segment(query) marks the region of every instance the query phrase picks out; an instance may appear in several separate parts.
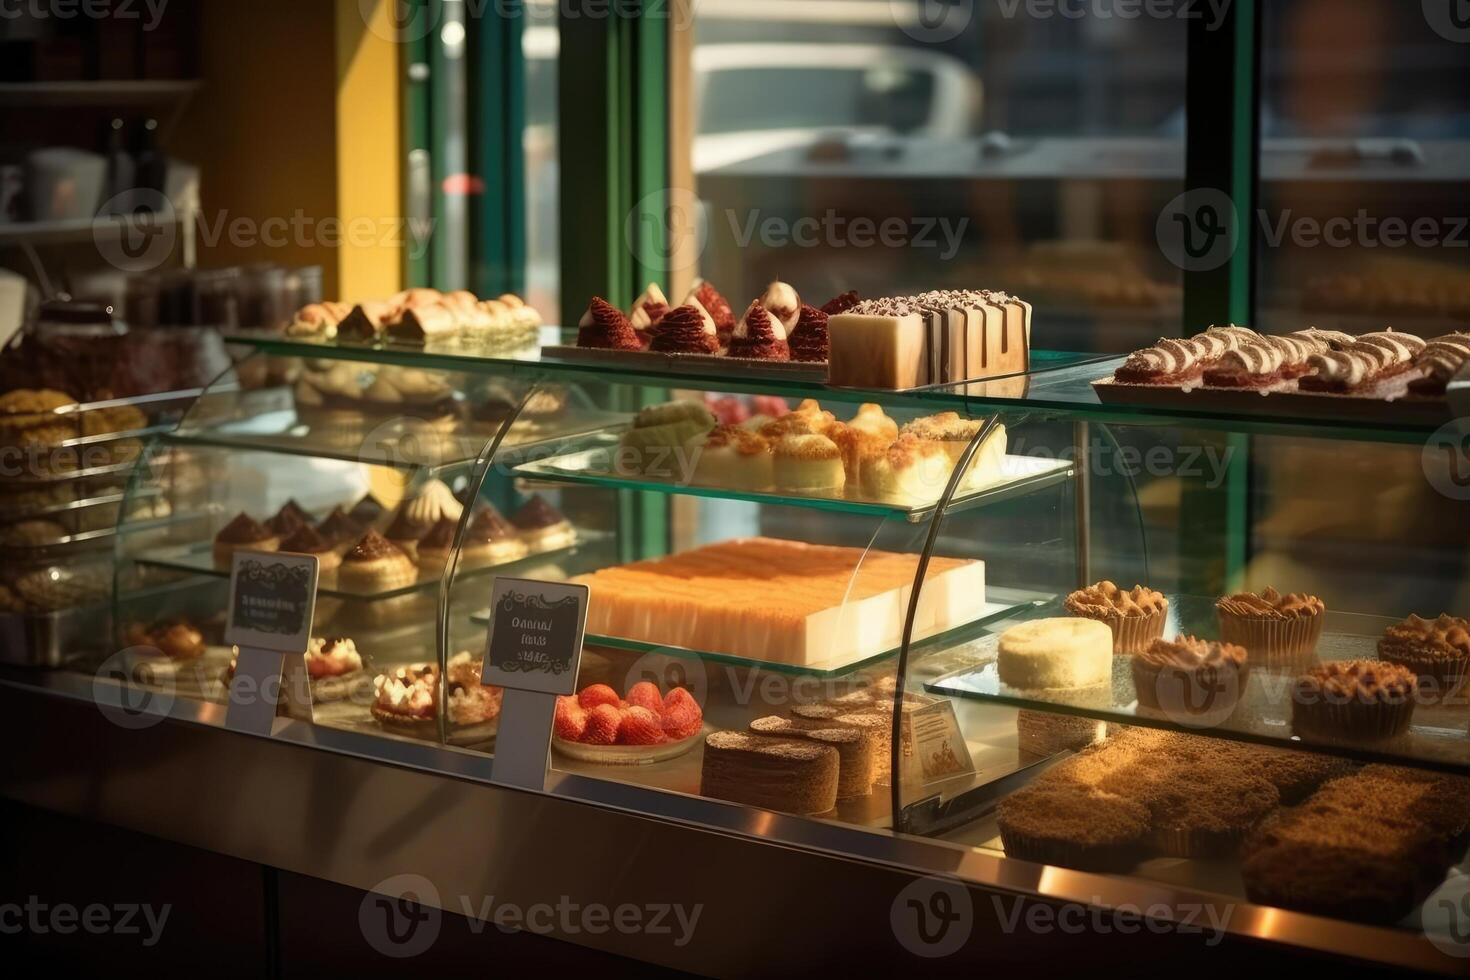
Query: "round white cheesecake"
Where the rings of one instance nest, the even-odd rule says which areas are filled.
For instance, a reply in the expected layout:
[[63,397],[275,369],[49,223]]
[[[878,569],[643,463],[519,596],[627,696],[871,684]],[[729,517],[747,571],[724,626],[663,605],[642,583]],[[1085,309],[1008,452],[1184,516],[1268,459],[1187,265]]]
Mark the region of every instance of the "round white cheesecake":
[[1057,689],[1086,688],[1111,682],[1113,646],[1111,629],[1100,621],[1078,618],[1054,618],[1023,623],[1004,632],[999,641],[997,665],[1000,680],[1009,686],[1028,689]]

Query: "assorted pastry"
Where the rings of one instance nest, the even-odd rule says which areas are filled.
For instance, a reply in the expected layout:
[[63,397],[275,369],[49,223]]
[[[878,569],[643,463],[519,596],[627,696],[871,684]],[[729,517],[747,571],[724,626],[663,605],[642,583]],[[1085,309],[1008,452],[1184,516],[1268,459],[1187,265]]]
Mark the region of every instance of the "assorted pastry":
[[[985,427],[985,420],[970,420],[951,412],[916,419],[901,427],[876,404],[865,404],[845,423],[808,398],[792,411],[784,403],[762,406],[777,414],[748,415],[736,424],[720,424],[707,406],[693,401],[672,402],[642,410],[622,437],[612,461],[615,472],[746,491],[779,491],[918,506],[936,501],[945,491],[964,452]],[[997,424],[973,456],[959,491],[981,489],[1002,479],[1007,445],[1006,427]]]
[[[337,505],[319,522],[293,499],[264,522],[242,512],[215,534],[211,555],[218,568],[229,568],[235,550],[280,551],[317,556],[321,575],[341,589],[369,594],[400,588],[418,582],[420,570],[432,575],[442,572],[453,553],[464,507],[448,485],[431,479],[391,511],[369,493],[347,509]],[[568,518],[541,496],[533,496],[508,520],[490,504],[478,504],[464,532],[459,569],[496,565],[571,546],[578,537]]]
[[1387,629],[1377,645],[1379,660],[1406,668],[1416,675],[1421,698],[1429,702],[1448,700],[1463,692],[1470,673],[1470,620],[1442,614],[1432,621],[1412,614],[1403,621]]
[[147,625],[140,623],[130,624],[124,632],[124,642],[130,648],[152,648],[171,661],[180,662],[194,661],[203,656],[207,648],[205,637],[195,624],[185,619],[172,619]]
[[1266,335],[1235,325],[1211,328],[1189,339],[1161,339],[1156,346],[1132,353],[1114,373],[1112,384],[1164,388],[1248,391],[1262,394],[1299,392],[1376,397],[1403,395],[1398,383],[1403,380],[1410,395],[1439,396],[1470,355],[1470,333],[1450,334],[1427,342],[1412,334],[1386,330],[1356,336],[1336,331],[1312,328],[1280,336]]
[[623,697],[607,684],[593,684],[583,688],[575,697],[558,697],[555,706],[553,734],[556,740],[587,745],[652,746],[686,741],[697,736],[703,728],[703,710],[686,688],[675,686],[663,694],[652,681],[641,681],[632,685]]
[[1221,641],[1242,646],[1249,650],[1254,661],[1266,665],[1287,662],[1313,653],[1320,638],[1325,617],[1325,604],[1317,596],[1301,593],[1281,594],[1271,586],[1261,593],[1243,592],[1220,598],[1216,605]]
[[[386,731],[432,741],[438,734],[440,678],[435,664],[418,664],[399,668],[377,676],[374,681],[374,698],[370,709],[373,717]],[[486,741],[493,736],[503,700],[503,689],[481,685],[481,663],[473,659],[467,650],[450,657],[444,673],[450,743],[458,745],[474,744]]]
[[787,283],[774,281],[759,298],[750,303],[738,321],[730,304],[710,282],[699,280],[679,305],[672,305],[656,283],[650,283],[626,314],[600,297],[594,297],[578,323],[577,347],[638,353],[644,351],[666,354],[716,356],[759,361],[794,361],[825,365],[829,356],[828,317],[856,303],[856,294],[849,293],[829,301],[820,309],[804,304],[795,289]]
[[418,344],[457,342],[476,347],[514,347],[533,341],[542,322],[538,312],[513,293],[484,301],[466,290],[445,293],[429,288],[408,289],[382,301],[364,301],[355,305],[333,302],[312,304],[298,311],[283,330],[287,336],[327,340],[340,339],[362,342],[387,341]]
[[1168,609],[1168,600],[1160,593],[1139,584],[1126,591],[1110,581],[1105,580],[1070,594],[1065,601],[1065,608],[1071,615],[1101,621],[1113,632],[1114,653],[1141,653],[1163,635]]
[[1152,641],[1148,648],[1131,656],[1130,663],[1139,708],[1163,712],[1172,720],[1217,723],[1228,717],[1243,695],[1250,668],[1249,655],[1244,647],[1180,634],[1174,641],[1159,638]]

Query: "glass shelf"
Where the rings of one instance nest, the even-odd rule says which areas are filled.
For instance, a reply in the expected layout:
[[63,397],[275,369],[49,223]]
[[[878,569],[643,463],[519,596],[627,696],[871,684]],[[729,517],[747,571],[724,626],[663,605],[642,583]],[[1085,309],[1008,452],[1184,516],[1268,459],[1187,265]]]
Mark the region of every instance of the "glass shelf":
[[[840,677],[857,672],[895,656],[899,650],[888,650],[862,660],[831,668],[814,665],[800,665],[770,661],[611,636],[587,633],[585,645],[642,654],[654,653],[684,659],[739,666],[785,674],[821,677]],[[923,652],[956,647],[973,639],[991,623],[1020,615],[1037,605],[1038,601],[1011,590],[989,589],[993,600],[987,601],[980,616],[970,622],[911,644],[911,656]],[[487,607],[472,614],[471,619],[476,625],[489,626],[490,613]]]
[[[938,502],[908,505],[862,498],[854,488],[841,497],[829,493],[790,491],[748,491],[608,472],[604,465],[618,445],[615,435],[609,432],[572,452],[523,463],[512,470],[512,475],[531,480],[684,495],[775,505],[797,506],[833,512],[901,519],[912,524],[928,520],[932,515]],[[999,481],[958,495],[949,509],[951,513],[1005,501],[1068,481],[1076,474],[1071,461],[1035,457],[1005,456]]]
[[[1416,704],[1409,732],[1389,740],[1364,741],[1299,737],[1293,733],[1291,718],[1292,683],[1300,669],[1254,666],[1233,710],[1223,719],[1216,714],[1195,718],[1139,706],[1128,655],[1114,657],[1112,685],[1078,690],[1021,690],[999,680],[995,658],[1000,632],[1022,620],[1065,615],[1060,597],[994,625],[986,634],[946,649],[944,662],[914,664],[912,672],[930,693],[1036,710],[1294,748],[1309,747],[1363,761],[1398,763],[1457,772],[1470,770],[1470,706]],[[1376,658],[1376,644],[1384,628],[1398,620],[1329,611],[1316,657],[1321,661]],[[1217,635],[1214,599],[1171,595],[1167,637],[1181,632],[1210,637]]]
[[[129,557],[139,565],[172,571],[226,578],[230,577],[230,568],[215,565],[210,542],[145,550]],[[535,553],[513,561],[492,565],[462,568],[457,573],[456,581],[489,574],[503,574],[529,570],[548,561],[571,558],[612,539],[613,534],[597,531],[578,531],[578,541],[570,547]],[[335,574],[328,573],[322,577],[318,592],[321,596],[361,601],[380,601],[438,588],[444,578],[441,571],[427,572],[420,570],[417,580],[407,585],[375,591],[367,591],[344,588],[337,583]]]
[[[1178,427],[1182,425],[1242,432],[1290,434],[1384,442],[1416,442],[1439,427],[1438,422],[1365,417],[1335,418],[1263,401],[1262,407],[1221,408],[1102,403],[1091,382],[1110,377],[1122,357],[1034,349],[1029,374],[906,391],[842,388],[806,379],[732,377],[715,370],[674,375],[614,364],[584,363],[544,357],[539,346],[472,356],[455,347],[435,348],[312,341],[269,333],[236,333],[227,339],[279,356],[323,357],[473,373],[492,371],[508,377],[539,377],[545,375],[656,387],[751,393],[855,403],[877,402],[889,407],[910,407],[925,411],[956,410],[974,415],[993,410],[1023,410],[1107,422]],[[574,342],[574,331],[543,326],[540,343],[547,346]],[[1038,314],[1037,335],[1046,336],[1045,314]]]

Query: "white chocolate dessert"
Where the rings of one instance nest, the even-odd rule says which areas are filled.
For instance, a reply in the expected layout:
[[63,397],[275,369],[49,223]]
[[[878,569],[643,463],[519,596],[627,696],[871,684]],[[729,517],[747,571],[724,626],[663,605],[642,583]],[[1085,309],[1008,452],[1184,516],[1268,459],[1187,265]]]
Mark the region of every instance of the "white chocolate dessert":
[[796,327],[800,315],[801,299],[794,287],[780,280],[771,283],[758,301],[759,305],[779,322],[783,329],[782,340]]
[[999,639],[997,663],[1000,680],[1011,687],[1026,689],[1068,689],[1087,688],[1111,683],[1113,652],[1112,632],[1104,622],[1080,618],[1052,618],[1023,623],[1004,632]]

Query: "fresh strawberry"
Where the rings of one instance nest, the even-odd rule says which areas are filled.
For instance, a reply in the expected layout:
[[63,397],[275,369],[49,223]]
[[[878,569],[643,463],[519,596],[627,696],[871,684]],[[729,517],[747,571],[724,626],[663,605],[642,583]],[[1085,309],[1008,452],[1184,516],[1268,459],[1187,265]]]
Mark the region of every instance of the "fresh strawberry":
[[661,721],[664,733],[670,740],[679,740],[693,736],[700,731],[703,722],[702,711],[692,695],[685,688],[672,688],[664,699]]
[[567,696],[557,697],[554,719],[554,732],[557,738],[567,741],[580,741],[587,727],[588,714],[575,698]]
[[659,692],[657,685],[650,681],[640,681],[632,686],[628,691],[626,700],[628,704],[645,708],[658,718],[662,713],[663,707],[663,699]]
[[589,714],[586,726],[580,741],[587,744],[610,745],[617,741],[621,720],[620,710],[614,704],[598,704]]
[[616,707],[621,703],[621,699],[615,690],[606,684],[593,684],[583,689],[578,696],[578,703],[585,709],[590,711],[603,704],[609,704]]
[[617,734],[617,743],[625,745],[651,745],[664,741],[664,735],[659,716],[644,707],[634,705],[623,713],[620,727]]

